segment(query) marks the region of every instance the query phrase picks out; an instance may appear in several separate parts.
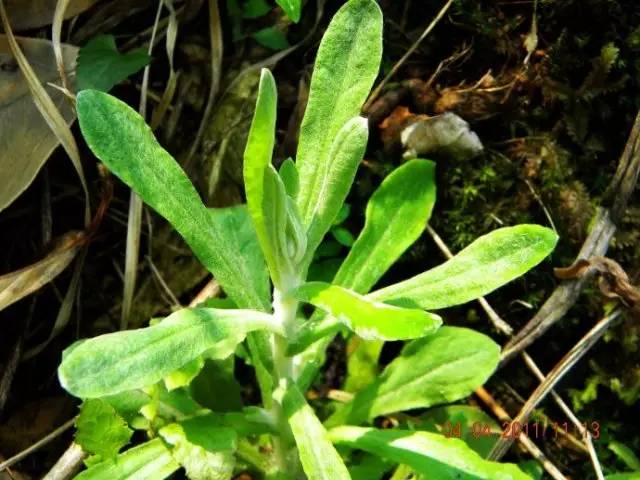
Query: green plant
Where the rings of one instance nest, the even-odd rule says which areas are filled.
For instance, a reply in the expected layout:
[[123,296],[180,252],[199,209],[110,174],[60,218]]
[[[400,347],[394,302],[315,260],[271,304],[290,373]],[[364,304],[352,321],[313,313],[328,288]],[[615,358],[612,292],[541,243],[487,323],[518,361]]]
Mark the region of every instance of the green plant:
[[[225,290],[228,299],[212,299],[195,308],[184,308],[146,328],[103,335],[76,343],[65,351],[58,375],[64,388],[84,401],[78,421],[77,441],[90,453],[89,468],[78,476],[83,479],[165,478],[182,466],[191,479],[227,479],[244,468],[268,479],[320,479],[379,478],[399,463],[426,478],[528,479],[515,465],[487,462],[462,441],[418,428],[383,430],[363,426],[377,416],[452,402],[467,396],[490,376],[498,364],[499,348],[489,337],[465,328],[442,327],[439,315],[425,311],[460,304],[484,295],[528,271],[547,256],[558,239],[552,231],[532,224],[499,229],[477,240],[445,264],[404,281],[369,293],[384,273],[419,236],[435,202],[434,164],[428,160],[412,159],[387,176],[367,206],[365,225],[331,283],[304,281],[316,249],[333,224],[345,200],[367,145],[367,120],[357,116],[377,74],[381,57],[382,17],[373,0],[349,0],[334,17],[319,47],[295,163],[286,160],[278,172],[271,163],[275,139],[277,92],[272,73],[263,69],[254,117],[245,152],[244,174],[247,206],[207,209],[182,169],[157,142],[141,117],[125,104],[108,94],[88,89],[78,94],[77,107],[81,130],[90,148],[109,168],[176,228]],[[321,367],[324,351],[335,332],[345,329],[370,340],[410,340],[383,373],[322,423],[303,395]],[[241,356],[254,367],[263,405],[243,407],[234,375],[234,354]],[[114,456],[130,439],[132,429],[147,431],[150,440]],[[307,320],[299,305],[307,303],[318,310]]]

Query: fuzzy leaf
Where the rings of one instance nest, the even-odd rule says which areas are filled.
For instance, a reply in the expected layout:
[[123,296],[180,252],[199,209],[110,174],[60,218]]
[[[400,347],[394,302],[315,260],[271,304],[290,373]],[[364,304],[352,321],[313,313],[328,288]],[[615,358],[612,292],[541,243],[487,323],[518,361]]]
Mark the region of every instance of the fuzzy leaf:
[[99,35],[88,42],[79,52],[77,71],[77,80],[78,90],[93,89],[106,92],[125,79],[150,63],[151,58],[143,48],[138,49],[122,54],[117,49],[114,35]]
[[139,329],[106,334],[76,343],[65,351],[58,372],[61,385],[73,395],[83,398],[93,398],[151,385],[206,352],[209,358],[224,358],[232,354],[247,333],[254,330],[276,328],[271,315],[249,310],[221,310],[201,308],[187,308],[176,312],[154,326]]
[[138,446],[130,449],[119,455],[116,460],[107,460],[93,466],[76,476],[74,480],[163,480],[181,467],[174,459],[161,439],[157,438]]
[[[503,432],[502,428],[498,422],[478,407],[466,405],[449,405],[440,407],[431,408],[421,415],[414,429],[430,431],[434,433],[440,433],[444,432],[461,439],[472,449],[484,458],[488,456],[495,442]],[[460,435],[452,430],[458,428]]]
[[123,102],[107,94],[93,90],[84,90],[77,94],[77,109],[81,131],[91,150],[107,167],[140,195],[143,200],[168,220],[186,241],[204,266],[211,271],[230,297],[242,308],[269,309],[269,287],[262,274],[256,272],[239,251],[234,234],[219,226],[202,202],[198,194],[185,173],[166,150],[161,147],[140,115]]
[[380,415],[420,408],[426,408],[434,405],[453,402],[467,396],[486,381],[498,365],[500,347],[488,337],[470,329],[455,327],[442,327],[436,333],[409,343],[404,347],[400,355],[389,364],[375,382],[357,394],[353,401],[340,409],[327,421],[327,425],[332,426],[344,423],[359,424]]
[[302,6],[302,0],[276,0],[276,2],[284,11],[291,20],[296,24],[300,19],[301,12]]
[[[348,190],[345,184],[353,179],[355,157],[362,156],[354,146],[346,145],[337,149],[338,134],[349,120],[358,115],[378,72],[382,49],[382,14],[376,2],[369,0],[349,0],[334,16],[320,44],[311,81],[308,103],[301,126],[296,162],[300,176],[300,190],[297,201],[301,217],[309,233],[309,248],[313,253],[338,211]],[[345,147],[353,157],[342,168],[346,178],[342,179],[330,170],[340,166],[341,162],[331,157]],[[340,179],[340,190],[334,190],[335,185],[331,184],[331,188],[326,188],[328,178]],[[324,196],[330,192],[334,198],[330,201]]]
[[[429,160],[414,159],[400,166],[387,176],[371,197],[366,208],[364,227],[331,283],[352,289],[358,293],[367,293],[388,269],[421,234],[430,217],[435,201],[435,164]],[[290,348],[290,353],[298,353],[310,346],[313,342],[325,337],[325,344],[332,338],[331,334],[336,332],[339,323],[332,317],[316,312],[309,321],[304,324]],[[305,367],[307,377],[312,375],[311,370],[315,368],[315,363],[310,362]],[[317,352],[324,351],[325,345],[315,345]]]
[[513,464],[503,464],[485,460],[467,446],[463,441],[428,432],[389,429],[381,430],[372,428],[350,427],[345,426],[333,429],[328,433],[334,443],[366,451],[408,466],[418,473],[426,477],[441,480],[531,480]]
[[[368,127],[366,119],[360,117],[356,117],[346,123],[338,133],[331,147],[330,153],[326,165],[318,165],[313,185],[309,187],[313,189],[309,194],[314,204],[301,214],[302,223],[307,226],[307,253],[304,265],[309,264],[316,249],[324,236],[331,227],[345,200],[353,182],[359,164],[363,157],[368,137]],[[301,169],[299,200],[305,192],[304,174]]]
[[295,384],[291,384],[283,396],[283,409],[287,417],[297,445],[302,466],[309,480],[350,480],[350,475],[340,456],[331,443],[327,438],[327,433],[311,407],[307,403]]
[[342,323],[362,337],[367,339],[400,340],[419,338],[433,332],[440,326],[442,322],[439,316],[417,309],[406,309],[371,301],[365,297],[347,289],[335,285],[331,285],[321,282],[308,282],[291,293],[297,299],[311,304],[324,310],[337,320]]
[[558,237],[552,230],[536,225],[523,225],[501,228],[479,238],[452,258],[441,265],[409,279],[374,292],[368,298],[406,307],[422,308],[428,310],[444,308],[465,303],[483,296],[522,275],[542,261],[555,247]]
[[248,209],[256,231],[260,245],[275,284],[279,284],[285,258],[284,245],[281,241],[281,234],[285,227],[285,210],[284,188],[273,175],[271,161],[274,146],[277,108],[277,90],[274,77],[268,69],[262,69],[254,114],[244,154],[244,163],[243,170]]
[[125,420],[117,413],[113,406],[101,399],[92,399],[84,401],[80,409],[80,413],[75,422],[76,430],[75,440],[85,452],[100,456],[103,460],[115,458],[121,448],[129,442],[133,431],[127,427]]
[[281,178],[288,196],[294,199],[297,195],[299,190],[299,178],[296,166],[291,158],[287,158],[282,164],[278,172]]
[[359,391],[366,387],[375,380],[379,373],[378,360],[384,345],[384,341],[367,341],[355,336],[349,339],[347,346],[348,355],[346,376],[343,387],[345,391],[354,393]]
[[435,201],[436,190],[435,179],[435,164],[429,160],[414,159],[400,166],[387,176],[371,197],[366,207],[364,227],[336,275],[333,283],[349,288],[359,293],[367,293],[373,286],[406,249],[416,241],[422,233],[430,217]]
[[188,419],[182,422],[168,425],[162,428],[159,433],[172,447],[172,455],[185,469],[190,480],[229,480],[232,476],[235,463],[234,453],[236,449],[237,433],[231,428],[218,426],[214,416],[205,415]]

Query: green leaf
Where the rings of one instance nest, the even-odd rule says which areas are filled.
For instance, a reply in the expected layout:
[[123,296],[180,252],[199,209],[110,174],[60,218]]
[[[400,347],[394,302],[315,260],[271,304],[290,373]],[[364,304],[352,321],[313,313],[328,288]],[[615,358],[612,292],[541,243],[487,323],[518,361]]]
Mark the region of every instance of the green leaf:
[[349,216],[351,212],[351,208],[350,204],[346,203],[344,203],[341,207],[332,225],[335,226],[339,225],[346,221]]
[[155,326],[107,334],[92,338],[71,346],[63,355],[63,360],[58,370],[61,385],[73,395],[83,398],[93,398],[151,385],[206,352],[209,358],[224,358],[232,354],[247,332],[260,329],[279,330],[271,315],[249,310],[224,310],[188,308],[176,312]]
[[307,403],[295,384],[290,384],[283,398],[283,408],[286,415],[298,448],[300,459],[304,470],[309,480],[350,480],[350,475],[340,456],[328,439],[326,431],[312,409]]
[[232,476],[235,463],[234,453],[237,446],[237,433],[231,428],[217,426],[214,416],[199,416],[181,422],[168,425],[162,428],[159,432],[163,439],[172,445],[172,455],[185,469],[190,480],[229,480]]
[[[325,164],[318,164],[316,169],[313,173],[313,184],[308,184],[304,170],[300,169],[300,191],[297,199],[302,222],[307,228],[307,253],[304,264],[308,265],[313,257],[313,254],[327,232],[331,227],[345,200],[353,182],[359,164],[363,157],[368,137],[368,129],[367,120],[361,117],[356,117],[346,123],[338,133],[333,143]],[[305,196],[312,204],[304,206]]]
[[479,238],[448,261],[437,267],[409,279],[374,292],[368,298],[401,306],[428,309],[439,309],[465,303],[483,296],[522,275],[542,261],[555,247],[558,237],[552,230],[536,225],[523,225],[501,228]]
[[636,471],[637,472],[614,473],[616,474],[607,475],[604,480],[640,480],[640,471]]
[[193,398],[202,405],[215,411],[224,412],[238,410],[242,407],[241,391],[241,387],[234,375],[235,356],[226,359],[217,361],[210,360],[206,360],[204,367],[198,375],[190,384],[189,390]]
[[354,244],[355,240],[354,236],[350,231],[343,227],[333,227],[330,232],[337,242],[346,247],[350,247]]
[[467,446],[463,441],[428,432],[400,430],[378,430],[373,428],[351,427],[333,428],[328,434],[334,443],[363,450],[411,467],[415,471],[429,478],[459,480],[531,480],[513,464],[503,464],[485,460]]
[[251,36],[256,42],[265,47],[276,51],[283,50],[291,46],[290,45],[284,32],[275,26],[270,26],[255,32]]
[[498,365],[500,347],[488,337],[469,329],[456,327],[441,327],[436,333],[409,343],[404,347],[400,355],[389,364],[375,382],[357,394],[352,402],[340,409],[327,421],[327,425],[333,426],[345,423],[359,424],[380,415],[420,408],[426,408],[434,405],[453,402],[467,396],[486,381]]
[[99,35],[88,42],[79,52],[77,71],[77,82],[78,90],[93,89],[106,92],[119,83],[149,64],[151,58],[143,48],[137,49],[121,55],[117,49],[114,35]]
[[349,470],[352,480],[381,480],[384,476],[394,465],[390,462],[375,455],[365,454],[361,460],[356,464],[350,463]]
[[366,293],[413,243],[420,237],[432,213],[436,195],[435,174],[435,164],[429,160],[414,159],[397,168],[385,178],[378,189],[373,193],[366,207],[364,227],[336,275],[333,283],[352,289],[359,293]]
[[[455,435],[462,440],[482,457],[486,458],[497,440],[503,432],[500,425],[490,416],[477,407],[466,405],[450,405],[431,409],[419,417],[420,422],[415,425],[415,429],[426,430],[436,433],[443,433],[450,436]],[[460,435],[455,432],[456,428]]]
[[616,441],[609,442],[608,448],[630,469],[636,471],[640,471],[640,460],[630,447],[620,442]]
[[133,432],[127,425],[125,421],[108,402],[100,399],[91,399],[83,402],[80,409],[80,413],[75,422],[76,430],[75,440],[85,452],[100,456],[102,460],[111,459],[116,457],[120,449],[128,443]]
[[276,3],[281,6],[281,7],[289,18],[294,22],[297,23],[300,19],[302,4],[302,0],[276,0]]
[[289,258],[285,236],[287,217],[285,188],[280,178],[271,164],[272,155],[275,139],[275,131],[277,107],[277,91],[274,77],[268,69],[262,69],[255,110],[244,154],[244,165],[243,170],[248,209],[274,283],[278,288],[292,269]]
[[260,17],[266,15],[273,8],[264,0],[248,0],[244,5],[242,9],[242,18],[247,18],[251,19]]
[[76,476],[74,480],[163,480],[181,467],[174,459],[161,439],[157,438],[126,451],[118,456],[116,460],[107,460],[93,466]]
[[164,377],[163,379],[166,389],[169,391],[188,386],[192,381],[200,372],[204,366],[206,360],[201,356],[192,360],[181,367],[177,370]]
[[270,299],[269,286],[261,272],[255,271],[238,249],[238,244],[234,233],[216,223],[215,218],[203,204],[197,192],[184,172],[171,156],[158,143],[142,117],[123,102],[107,94],[93,90],[84,90],[77,94],[77,109],[81,131],[91,150],[114,173],[133,189],[149,205],[169,221],[186,241],[204,266],[211,271],[229,296],[242,308],[270,310]]
[[358,115],[378,73],[382,51],[382,13],[374,0],[349,0],[334,16],[321,42],[316,59],[310,87],[309,99],[301,126],[296,162],[300,176],[300,191],[297,201],[303,224],[310,230],[309,247],[314,250],[326,231],[323,226],[328,219],[330,225],[345,198],[331,205],[332,209],[325,212],[326,217],[319,225],[313,226],[314,214],[320,201],[325,201],[321,194],[331,167],[337,165],[331,150],[337,152],[335,144],[340,130],[344,128],[346,123]]
[[[366,207],[365,226],[335,276],[332,283],[349,288],[359,293],[366,293],[413,243],[418,239],[430,217],[435,201],[435,164],[429,160],[414,159],[400,166],[387,176],[371,197]],[[316,313],[309,322],[305,323],[289,353],[297,353],[308,347],[313,342],[325,336],[324,344],[331,340],[330,334],[336,331],[337,321],[330,317]],[[318,344],[314,348],[319,352],[325,351],[326,345]],[[304,376],[310,376],[314,363],[308,363],[306,367],[309,372]]]
[[354,335],[348,342],[347,352],[350,352],[347,361],[347,373],[344,385],[343,390],[354,393],[360,391],[374,381],[378,374],[378,360],[384,344],[382,341],[366,341]]
[[[251,274],[251,278],[245,279],[251,289],[260,292],[261,296],[265,295],[269,296],[269,275],[253,224],[246,205],[242,204],[234,206],[221,208],[209,208],[208,210],[217,231],[222,232],[229,243],[233,245],[235,258],[241,261],[241,267]],[[257,308],[257,306],[246,305],[242,308]],[[218,301],[230,301],[226,299],[218,299]]]
[[342,323],[362,337],[367,339],[400,340],[418,338],[433,332],[440,326],[442,322],[439,316],[417,309],[406,309],[371,301],[365,297],[345,288],[320,282],[311,282],[302,285],[290,294],[299,300],[310,303],[324,310],[337,320]]
[[296,198],[299,190],[299,178],[297,170],[295,163],[291,158],[287,158],[281,165],[279,170],[279,174],[285,187],[286,192],[288,196],[292,198]]

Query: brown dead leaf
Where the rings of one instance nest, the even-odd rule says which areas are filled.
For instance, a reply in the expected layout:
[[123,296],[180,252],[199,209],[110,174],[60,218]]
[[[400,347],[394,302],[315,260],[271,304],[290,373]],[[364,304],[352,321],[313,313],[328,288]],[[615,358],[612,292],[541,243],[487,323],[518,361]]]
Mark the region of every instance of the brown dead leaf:
[[56,241],[53,250],[41,260],[22,269],[0,276],[0,310],[3,309],[37,290],[60,274],[71,262],[85,242],[86,236],[83,232],[73,231],[65,234]]
[[[5,4],[10,17],[10,21],[13,31],[20,31],[32,29],[52,24],[56,5],[58,0],[5,0]],[[65,12],[64,18],[68,19],[81,13],[91,7],[98,0],[70,0],[69,4]],[[3,31],[1,25],[0,31]]]
[[588,259],[579,259],[573,265],[563,268],[555,268],[554,272],[557,277],[561,279],[571,279],[580,278],[588,272],[594,270],[599,273],[599,288],[605,297],[619,299],[635,313],[640,313],[640,289],[631,283],[627,274],[621,266],[613,260],[606,257],[595,256]]
[[[26,82],[12,55],[7,38],[4,34],[0,34],[0,152],[0,186],[0,210],[4,209],[28,187],[53,151],[59,144],[58,139],[35,105]],[[59,78],[51,43],[45,40],[18,38],[19,44],[43,85]],[[68,125],[75,119],[75,113],[63,94],[53,87],[45,86],[46,90],[62,114]],[[73,70],[78,48],[63,44],[63,55],[66,71]]]
[[410,124],[428,118],[426,115],[417,115],[413,113],[405,106],[398,106],[391,111],[391,113],[380,123],[379,128],[381,132],[381,137],[386,151],[390,151],[392,148],[400,143],[401,132]]

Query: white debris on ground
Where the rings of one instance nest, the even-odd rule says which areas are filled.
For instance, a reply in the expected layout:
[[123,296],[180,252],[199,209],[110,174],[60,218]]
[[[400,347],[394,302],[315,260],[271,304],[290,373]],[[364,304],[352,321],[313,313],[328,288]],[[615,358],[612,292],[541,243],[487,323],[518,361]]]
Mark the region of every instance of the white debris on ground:
[[468,123],[455,113],[448,112],[426,119],[417,121],[406,127],[401,134],[401,141],[405,151],[404,156],[408,158],[436,153],[443,154],[457,160],[464,160],[472,158],[480,154],[483,150],[483,146],[477,134],[470,129]]

